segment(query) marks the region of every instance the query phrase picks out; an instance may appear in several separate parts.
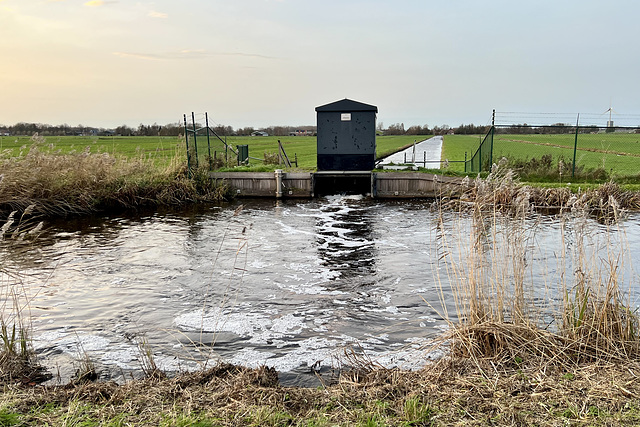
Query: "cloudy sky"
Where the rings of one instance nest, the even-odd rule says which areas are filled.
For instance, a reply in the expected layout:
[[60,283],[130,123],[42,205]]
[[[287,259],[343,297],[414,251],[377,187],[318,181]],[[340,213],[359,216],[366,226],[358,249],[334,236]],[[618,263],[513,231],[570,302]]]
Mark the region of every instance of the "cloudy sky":
[[346,97],[378,106],[378,120],[387,125],[394,123],[456,126],[462,123],[488,124],[492,109],[507,112],[603,113],[611,103],[618,114],[640,114],[640,2],[636,0],[301,0],[0,0],[0,124],[10,125],[20,121],[56,124],[110,126],[178,122],[184,113],[207,111],[214,122],[235,127],[315,124],[315,107]]

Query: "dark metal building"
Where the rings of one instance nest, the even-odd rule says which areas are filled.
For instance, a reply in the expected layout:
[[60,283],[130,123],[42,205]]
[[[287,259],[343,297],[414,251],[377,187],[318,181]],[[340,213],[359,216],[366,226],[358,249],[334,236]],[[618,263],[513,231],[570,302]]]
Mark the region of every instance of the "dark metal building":
[[316,108],[317,116],[317,167],[319,171],[369,171],[374,168],[376,157],[376,144],[375,140],[376,116],[378,110],[376,106],[366,104],[345,98],[345,99],[321,106]]

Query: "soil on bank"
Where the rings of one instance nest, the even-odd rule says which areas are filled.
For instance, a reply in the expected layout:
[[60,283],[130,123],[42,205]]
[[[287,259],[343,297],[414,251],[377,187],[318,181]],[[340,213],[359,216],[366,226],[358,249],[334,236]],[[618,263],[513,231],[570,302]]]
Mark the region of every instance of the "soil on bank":
[[200,372],[184,374],[172,379],[158,377],[117,385],[113,383],[89,383],[52,387],[6,386],[0,406],[0,424],[5,425],[181,425],[213,426],[262,425],[362,426],[397,425],[637,425],[640,421],[640,365],[592,364],[574,366],[569,369],[501,369],[490,363],[460,359],[439,361],[418,372],[370,368],[345,374],[333,385],[312,389],[279,386],[276,371],[268,368],[250,369],[225,364]]

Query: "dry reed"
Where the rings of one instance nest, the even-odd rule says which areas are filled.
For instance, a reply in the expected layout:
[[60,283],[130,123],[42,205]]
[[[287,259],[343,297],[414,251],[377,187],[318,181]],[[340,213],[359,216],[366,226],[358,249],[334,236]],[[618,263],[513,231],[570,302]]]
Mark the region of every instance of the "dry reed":
[[41,222],[34,226],[29,217],[34,210],[34,206],[30,204],[19,217],[15,211],[9,215],[0,229],[0,278],[0,384],[8,384],[19,382],[28,384],[40,382],[50,377],[40,365],[32,348],[31,332],[30,302],[32,297],[27,290],[20,273],[13,270],[10,265],[6,262],[5,255],[8,251],[19,252],[27,239],[37,236],[42,227]]
[[[546,265],[534,265],[531,261],[538,258],[536,241],[537,217],[533,215],[532,189],[519,186],[513,172],[496,165],[487,180],[478,180],[473,189],[474,204],[457,206],[464,208],[459,214],[471,218],[471,226],[451,225],[451,215],[442,210],[437,228],[442,261],[454,296],[456,312],[451,318],[449,331],[443,339],[450,344],[452,356],[491,361],[500,365],[521,368],[523,363],[543,369],[551,365],[565,366],[598,362],[627,362],[640,359],[640,323],[629,294],[622,289],[626,246],[623,241],[612,241],[613,234],[624,237],[620,216],[623,212],[618,199],[622,195],[616,184],[608,184],[593,192],[576,195],[563,191],[555,194],[554,203],[559,202],[560,249],[556,255],[557,269],[561,272],[558,278],[544,278],[545,283],[533,284],[534,268],[545,269]],[[604,242],[594,240],[592,213],[595,208],[607,231],[599,235]]]
[[15,211],[21,212],[33,204],[33,214],[47,216],[63,216],[89,213],[114,208],[135,208],[145,206],[170,205],[206,201],[217,201],[224,198],[226,189],[209,180],[204,170],[193,171],[191,179],[187,178],[185,162],[180,160],[186,158],[177,153],[167,166],[158,166],[153,159],[142,156],[134,158],[119,157],[106,153],[91,153],[88,148],[80,153],[67,154],[41,151],[42,142],[36,140],[24,157],[0,159],[2,178],[0,182],[0,214]]

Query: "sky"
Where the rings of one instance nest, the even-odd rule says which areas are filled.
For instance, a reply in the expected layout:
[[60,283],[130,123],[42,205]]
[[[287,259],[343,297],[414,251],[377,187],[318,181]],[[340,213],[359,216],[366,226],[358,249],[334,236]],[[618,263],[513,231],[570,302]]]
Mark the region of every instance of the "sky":
[[586,113],[601,115],[612,105],[616,115],[640,115],[640,1],[634,0],[313,0],[0,0],[0,124],[9,125],[24,122],[112,127],[123,125],[179,123],[184,114],[208,112],[211,122],[228,126],[315,125],[317,106],[347,98],[378,106],[378,124],[432,125],[490,124],[491,112]]

